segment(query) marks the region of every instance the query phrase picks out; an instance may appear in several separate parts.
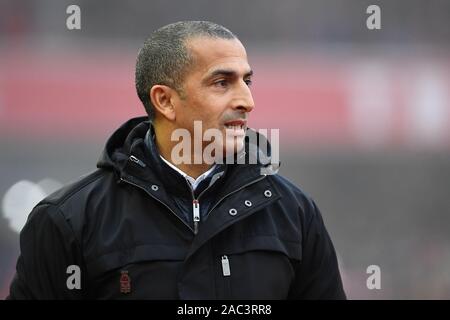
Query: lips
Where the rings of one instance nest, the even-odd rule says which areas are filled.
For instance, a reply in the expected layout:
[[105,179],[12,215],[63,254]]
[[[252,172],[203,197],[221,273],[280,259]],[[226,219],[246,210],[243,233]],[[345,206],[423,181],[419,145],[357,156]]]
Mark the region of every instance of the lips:
[[234,120],[228,121],[224,123],[225,128],[230,129],[238,130],[241,129],[245,129],[246,125],[246,120],[238,119]]

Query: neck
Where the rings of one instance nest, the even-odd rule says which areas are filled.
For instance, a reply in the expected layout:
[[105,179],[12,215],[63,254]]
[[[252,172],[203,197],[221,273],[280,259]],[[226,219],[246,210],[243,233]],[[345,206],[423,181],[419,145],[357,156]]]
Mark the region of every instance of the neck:
[[[212,166],[211,164],[204,163],[202,158],[202,163],[198,164],[187,164],[182,162],[181,164],[175,164],[172,158],[172,151],[175,145],[181,142],[175,142],[170,139],[171,135],[173,131],[168,125],[160,126],[154,123],[155,137],[155,142],[159,152],[162,157],[171,163],[179,169],[195,179],[205,172],[209,170]],[[190,151],[191,153],[189,158],[193,163],[194,156],[194,152],[192,147]],[[191,146],[193,146],[193,142],[191,140]]]

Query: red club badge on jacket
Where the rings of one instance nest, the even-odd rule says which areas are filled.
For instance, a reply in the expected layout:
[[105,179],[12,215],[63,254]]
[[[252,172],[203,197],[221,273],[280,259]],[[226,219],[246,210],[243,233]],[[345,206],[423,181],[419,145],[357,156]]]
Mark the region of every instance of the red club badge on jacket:
[[131,281],[127,271],[121,271],[120,282],[120,292],[125,294],[131,292]]

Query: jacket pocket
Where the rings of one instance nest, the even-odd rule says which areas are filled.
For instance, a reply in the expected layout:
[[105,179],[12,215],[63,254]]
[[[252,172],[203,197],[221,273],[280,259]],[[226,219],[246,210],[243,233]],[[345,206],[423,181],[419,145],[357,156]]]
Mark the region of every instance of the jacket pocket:
[[87,267],[89,275],[90,295],[95,298],[104,299],[176,299],[178,294],[177,291],[177,273],[185,257],[186,253],[183,248],[176,246],[152,244],[147,244],[112,252],[102,255],[96,259],[87,263]]
[[290,286],[293,281],[295,276],[293,262],[301,260],[302,254],[301,243],[283,240],[276,236],[270,235],[260,235],[245,237],[226,241],[221,241],[221,245],[217,246],[216,260],[221,262],[217,275],[219,278],[218,285],[219,297],[226,299],[285,299],[288,294]]

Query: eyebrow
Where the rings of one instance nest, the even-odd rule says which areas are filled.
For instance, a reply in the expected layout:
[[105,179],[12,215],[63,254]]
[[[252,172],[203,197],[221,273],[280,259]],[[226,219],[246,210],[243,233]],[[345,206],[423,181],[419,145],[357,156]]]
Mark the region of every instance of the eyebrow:
[[[221,76],[230,77],[236,77],[238,73],[233,70],[229,69],[217,69],[210,73],[205,79],[205,81],[206,81],[214,77],[221,75]],[[253,70],[247,71],[244,75],[245,78],[253,75]]]

